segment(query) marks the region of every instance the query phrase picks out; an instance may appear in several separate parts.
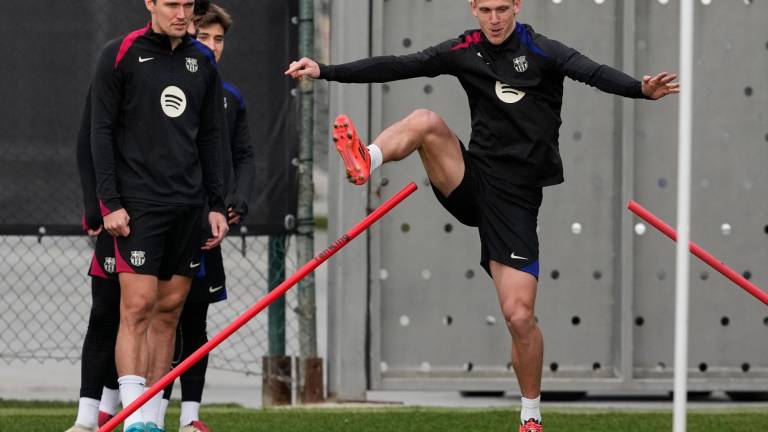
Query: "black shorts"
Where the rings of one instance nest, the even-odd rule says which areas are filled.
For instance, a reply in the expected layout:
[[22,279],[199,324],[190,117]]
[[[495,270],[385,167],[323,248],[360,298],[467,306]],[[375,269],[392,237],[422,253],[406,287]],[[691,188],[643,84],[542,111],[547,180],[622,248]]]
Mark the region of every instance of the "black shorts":
[[201,264],[199,270],[195,276],[186,302],[203,303],[215,303],[227,299],[226,282],[221,246],[214,247],[214,249],[202,252],[200,259]]
[[114,238],[105,230],[102,231],[97,238],[90,267],[88,274],[92,277],[97,277],[101,279],[117,281],[117,276],[115,255]]
[[464,225],[478,227],[481,244],[481,265],[490,276],[490,260],[530,274],[538,279],[539,271],[539,247],[537,231],[538,212],[542,201],[542,188],[510,184],[490,177],[482,173],[475,162],[461,144],[462,153],[465,166],[464,176],[459,186],[446,197],[433,186],[433,191],[443,207]]
[[134,204],[125,206],[130,218],[130,233],[128,237],[114,237],[116,256],[116,269],[118,273],[133,273],[156,276],[161,280],[170,280],[173,275],[192,277],[197,273],[200,265],[199,259],[201,244],[200,223],[203,207],[165,206],[142,204]]

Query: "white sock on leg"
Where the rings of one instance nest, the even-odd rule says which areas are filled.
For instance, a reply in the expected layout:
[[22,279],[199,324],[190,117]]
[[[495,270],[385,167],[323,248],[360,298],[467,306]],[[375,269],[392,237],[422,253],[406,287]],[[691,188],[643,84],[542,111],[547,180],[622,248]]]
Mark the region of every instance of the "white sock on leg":
[[[143,418],[145,423],[151,422],[157,424],[158,424],[158,419],[163,393],[162,391],[156,394],[150,399],[145,403],[141,409]],[[144,392],[148,391],[150,387],[145,387]]]
[[[133,375],[128,375],[118,378],[120,396],[124,408],[128,406],[141,396],[144,391],[144,386],[146,382],[145,378]],[[128,427],[133,424],[139,422],[144,422],[141,408],[127,417],[124,423],[124,427]]]
[[525,397],[521,397],[522,407],[520,415],[521,423],[529,420],[530,419],[534,419],[539,422],[541,422],[540,405],[540,401],[541,397],[540,396],[534,399],[526,399]]
[[370,173],[373,173],[377,169],[383,164],[383,155],[380,148],[374,143],[373,143],[367,147],[371,158],[371,162]]
[[189,424],[193,421],[199,420],[199,414],[200,402],[186,402],[182,401],[181,408],[180,425],[185,426]]
[[167,410],[170,401],[167,399],[163,398],[160,403],[160,409],[158,413],[158,416],[156,424],[162,429],[164,430],[165,429],[165,425],[164,423]]
[[111,389],[104,386],[99,406],[99,411],[102,411],[114,416],[117,412],[117,409],[120,402],[120,393],[118,389]]
[[88,428],[93,428],[97,426],[99,406],[99,401],[94,399],[81,397],[79,400],[78,412],[75,424]]

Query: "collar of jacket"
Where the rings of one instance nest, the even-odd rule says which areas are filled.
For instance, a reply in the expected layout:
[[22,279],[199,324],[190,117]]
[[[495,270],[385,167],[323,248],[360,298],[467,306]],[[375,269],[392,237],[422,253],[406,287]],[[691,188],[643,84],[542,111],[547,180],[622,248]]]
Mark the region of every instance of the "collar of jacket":
[[[164,48],[171,49],[171,44],[170,37],[166,34],[162,33],[158,33],[154,31],[150,22],[148,30],[144,36],[153,42]],[[175,51],[189,43],[192,37],[188,34],[185,34],[181,39],[181,43],[174,49],[170,51]]]

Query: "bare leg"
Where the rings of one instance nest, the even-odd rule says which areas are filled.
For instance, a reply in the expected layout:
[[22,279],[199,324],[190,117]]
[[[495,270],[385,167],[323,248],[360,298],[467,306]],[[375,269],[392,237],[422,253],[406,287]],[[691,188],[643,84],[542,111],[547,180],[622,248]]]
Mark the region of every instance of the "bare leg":
[[542,334],[535,320],[534,308],[537,286],[537,280],[531,275],[491,260],[490,266],[499,299],[500,306],[512,338],[512,362],[523,397],[530,399],[534,399],[540,396],[543,359],[543,339]]
[[433,112],[423,109],[418,109],[405,118],[387,128],[375,138],[374,143],[381,149],[384,162],[402,160],[413,152],[418,151],[424,167],[431,182],[445,197],[458,186],[463,178],[465,168],[459,141],[456,136],[445,123],[442,118]]
[[164,376],[170,369],[173,355],[177,324],[192,282],[191,278],[175,275],[168,281],[160,281],[156,314],[149,327],[148,337],[149,359],[149,370],[147,385],[151,385]]
[[155,306],[158,292],[158,279],[153,276],[124,273],[119,274],[121,289],[120,314],[120,324],[116,343],[115,356],[118,376],[133,375],[147,377],[148,364],[147,333]]

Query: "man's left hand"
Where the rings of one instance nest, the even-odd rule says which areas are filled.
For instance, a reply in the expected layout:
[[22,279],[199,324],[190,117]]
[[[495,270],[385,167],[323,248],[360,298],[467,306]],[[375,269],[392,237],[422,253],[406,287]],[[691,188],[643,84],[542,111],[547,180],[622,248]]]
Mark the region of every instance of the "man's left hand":
[[644,76],[642,82],[642,92],[648,99],[657,100],[669,94],[676,94],[680,92],[680,82],[672,82],[677,78],[677,74],[670,74],[666,72],[663,72],[653,77],[649,75]]
[[211,211],[208,216],[208,220],[212,231],[212,237],[208,239],[202,249],[205,250],[209,250],[214,248],[220,244],[228,232],[229,228],[226,217],[221,213]]

